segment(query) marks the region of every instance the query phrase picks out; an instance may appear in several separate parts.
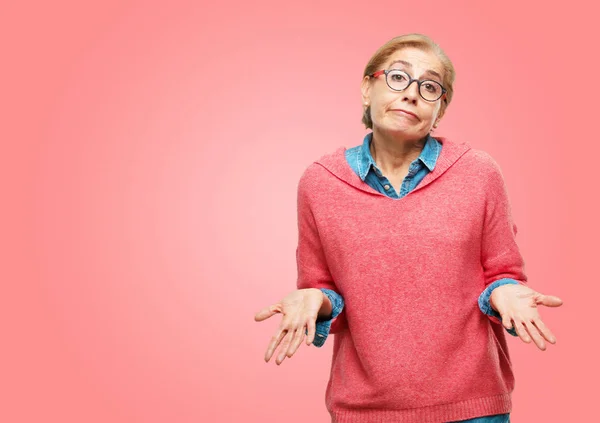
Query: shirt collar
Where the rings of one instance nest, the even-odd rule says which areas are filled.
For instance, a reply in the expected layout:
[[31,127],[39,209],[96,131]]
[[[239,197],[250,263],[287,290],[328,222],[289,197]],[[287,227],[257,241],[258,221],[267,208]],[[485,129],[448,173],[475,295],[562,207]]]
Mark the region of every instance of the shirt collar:
[[[365,136],[357,158],[357,163],[359,172],[359,177],[364,181],[369,171],[372,167],[379,176],[381,176],[381,171],[377,166],[370,152],[370,144],[372,140],[373,131]],[[440,142],[428,134],[426,142],[418,159],[431,171],[434,169],[441,147]]]

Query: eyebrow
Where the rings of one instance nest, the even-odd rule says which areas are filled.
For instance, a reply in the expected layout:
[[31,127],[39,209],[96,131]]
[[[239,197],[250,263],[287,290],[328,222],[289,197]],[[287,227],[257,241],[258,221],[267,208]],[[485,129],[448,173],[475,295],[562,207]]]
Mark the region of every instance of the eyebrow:
[[[408,67],[412,69],[412,65],[411,63],[404,60],[399,59],[397,60],[396,60],[390,64],[390,69],[392,65],[396,63],[401,63]],[[423,75],[428,74],[435,76],[441,80],[443,80],[442,79],[441,75],[437,72],[433,70],[426,70],[423,74]]]

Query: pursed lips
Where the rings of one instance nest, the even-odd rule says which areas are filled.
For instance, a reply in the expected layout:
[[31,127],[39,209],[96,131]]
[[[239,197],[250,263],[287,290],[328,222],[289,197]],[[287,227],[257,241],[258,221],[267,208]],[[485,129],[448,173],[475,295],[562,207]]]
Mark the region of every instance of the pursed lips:
[[397,112],[398,112],[409,115],[413,117],[418,119],[418,118],[414,113],[406,111],[407,110],[399,109],[392,109],[392,111]]

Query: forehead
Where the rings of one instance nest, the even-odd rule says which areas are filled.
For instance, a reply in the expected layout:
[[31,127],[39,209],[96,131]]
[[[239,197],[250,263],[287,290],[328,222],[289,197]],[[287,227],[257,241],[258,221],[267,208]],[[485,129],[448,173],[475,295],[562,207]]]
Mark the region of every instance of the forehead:
[[412,72],[416,77],[429,71],[432,71],[440,75],[443,75],[444,71],[443,65],[436,55],[432,52],[422,50],[417,48],[409,47],[405,47],[393,53],[384,64],[384,67],[389,69],[391,67],[405,69]]

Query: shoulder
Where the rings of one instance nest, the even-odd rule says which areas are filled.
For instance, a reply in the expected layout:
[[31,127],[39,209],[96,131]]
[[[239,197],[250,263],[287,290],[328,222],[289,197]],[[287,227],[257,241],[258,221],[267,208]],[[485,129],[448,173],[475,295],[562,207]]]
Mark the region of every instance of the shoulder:
[[502,176],[502,171],[497,161],[487,152],[483,150],[475,148],[471,148],[463,155],[462,159],[467,165],[475,170],[479,174],[483,176],[488,176],[493,174]]
[[507,189],[507,185],[501,168],[496,159],[486,151],[478,149],[471,149],[466,155],[467,165],[471,170],[470,175],[475,178],[476,183],[480,188],[487,198],[491,198],[495,200],[506,195]]
[[326,169],[338,166],[343,157],[345,161],[344,152],[346,147],[339,147],[333,151],[324,154],[311,163],[306,167],[301,175],[299,183],[303,185],[319,184],[325,177],[329,176],[330,172]]
[[310,164],[305,168],[300,177],[298,184],[298,191],[299,195],[304,196],[309,194],[314,191],[314,187],[318,186],[320,182],[324,176],[324,168],[315,161]]

